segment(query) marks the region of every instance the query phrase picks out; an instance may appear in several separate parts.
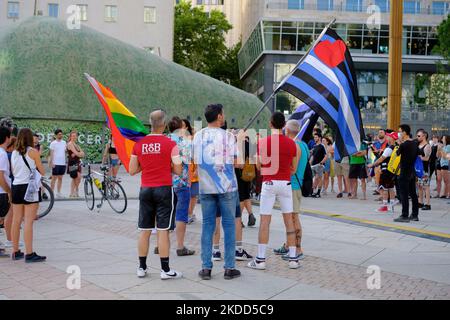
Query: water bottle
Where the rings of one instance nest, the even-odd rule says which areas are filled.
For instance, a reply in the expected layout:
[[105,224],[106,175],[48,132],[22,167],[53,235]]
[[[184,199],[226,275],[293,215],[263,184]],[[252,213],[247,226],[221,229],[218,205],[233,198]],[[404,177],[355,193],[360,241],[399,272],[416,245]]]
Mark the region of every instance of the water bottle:
[[101,190],[102,188],[102,184],[99,179],[95,178],[94,177],[94,182],[97,187],[97,188]]

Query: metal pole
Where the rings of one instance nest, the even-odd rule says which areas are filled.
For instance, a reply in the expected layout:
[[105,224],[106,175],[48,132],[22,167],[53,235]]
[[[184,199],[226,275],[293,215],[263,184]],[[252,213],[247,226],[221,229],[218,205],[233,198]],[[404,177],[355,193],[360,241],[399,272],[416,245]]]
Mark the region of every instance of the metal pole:
[[295,71],[300,64],[304,61],[311,51],[319,42],[328,29],[336,20],[336,18],[333,18],[323,30],[319,36],[308,50],[299,61],[291,71],[284,78],[270,96],[264,103],[257,112],[250,120],[248,124],[245,126],[244,131],[246,131],[252,124],[261,113],[271,100],[277,93],[280,88]]
[[34,3],[34,16],[38,15],[37,14],[37,0],[35,0]]
[[388,85],[388,119],[387,124],[388,128],[395,130],[399,127],[401,119],[401,109],[402,87],[402,35],[403,27],[402,29],[403,11],[403,1],[391,0],[389,36],[389,62]]

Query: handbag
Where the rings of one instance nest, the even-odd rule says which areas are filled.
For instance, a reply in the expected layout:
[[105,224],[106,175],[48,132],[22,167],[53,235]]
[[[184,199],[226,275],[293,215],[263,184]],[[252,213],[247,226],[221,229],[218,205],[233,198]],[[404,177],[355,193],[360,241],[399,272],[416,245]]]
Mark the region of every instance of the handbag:
[[79,169],[79,165],[78,163],[74,163],[74,164],[68,166],[68,172],[71,178],[75,179],[76,177],[77,179]]
[[38,202],[39,200],[40,184],[41,176],[39,172],[35,169],[31,169],[30,165],[26,159],[25,155],[22,155],[23,160],[26,165],[30,171],[29,180],[29,181],[25,195],[23,199],[27,202]]

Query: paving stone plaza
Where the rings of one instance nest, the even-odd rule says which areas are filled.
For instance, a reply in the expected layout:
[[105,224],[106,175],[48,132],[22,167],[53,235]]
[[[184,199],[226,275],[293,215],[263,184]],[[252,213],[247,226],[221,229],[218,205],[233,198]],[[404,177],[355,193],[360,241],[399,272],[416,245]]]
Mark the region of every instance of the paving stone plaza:
[[[145,299],[149,300],[164,299],[188,300],[195,299],[306,299],[399,299],[403,300],[420,299],[450,300],[450,208],[446,200],[432,199],[432,211],[420,213],[420,222],[411,223],[406,227],[393,223],[391,214],[375,213],[378,204],[371,196],[367,201],[339,199],[333,193],[319,199],[305,198],[302,205],[304,212],[301,217],[304,230],[303,241],[305,256],[299,269],[291,270],[279,256],[268,255],[266,271],[253,270],[246,267],[246,262],[238,262],[237,267],[243,273],[240,278],[231,281],[223,280],[223,262],[214,263],[213,280],[207,281],[200,280],[197,274],[201,266],[200,253],[201,213],[200,205],[196,209],[197,221],[187,227],[186,246],[196,250],[195,256],[177,257],[175,253],[175,233],[171,233],[171,264],[183,273],[184,278],[171,281],[161,281],[159,275],[159,257],[152,252],[157,239],[152,235],[149,261],[150,275],[143,279],[137,278],[135,272],[137,264],[137,248],[138,178],[122,173],[121,177],[130,200],[128,210],[121,215],[115,213],[106,205],[99,211],[88,211],[84,200],[57,201],[51,213],[36,223],[35,234],[35,246],[37,251],[48,256],[47,261],[41,264],[26,264],[22,261],[13,262],[8,258],[0,258],[0,299]],[[273,214],[269,245],[270,249],[279,247],[285,240],[285,230],[279,210]],[[255,204],[254,211],[258,220],[255,228],[244,228],[244,247],[251,254],[256,254],[259,220],[259,207]],[[78,266],[81,273],[81,289],[68,289],[70,266]],[[370,279],[377,267],[380,271],[379,290]],[[0,240],[4,241],[4,234],[0,234]]]

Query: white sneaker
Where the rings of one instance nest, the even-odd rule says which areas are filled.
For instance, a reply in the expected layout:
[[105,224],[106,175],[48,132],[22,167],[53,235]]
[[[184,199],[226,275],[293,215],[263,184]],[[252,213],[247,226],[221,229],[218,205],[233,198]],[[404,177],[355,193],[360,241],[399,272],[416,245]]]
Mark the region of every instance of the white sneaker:
[[57,193],[56,196],[57,199],[63,199],[64,197],[61,193]]
[[166,272],[162,270],[161,271],[160,275],[162,280],[173,279],[180,278],[182,277],[182,273],[172,269],[168,272]]
[[292,260],[290,261],[289,262],[289,268],[292,269],[298,269],[300,267],[300,263],[298,261],[294,261]]
[[147,269],[144,269],[140,267],[138,267],[137,272],[137,277],[142,278],[144,278],[147,274]]
[[[4,243],[5,248],[12,248],[13,246],[13,245],[12,241],[6,240],[5,245]],[[19,241],[19,247],[23,247],[23,245],[24,245],[22,241]]]
[[264,270],[266,269],[266,265],[265,261],[257,262],[256,259],[254,259],[248,263],[247,266],[250,268],[260,270]]

